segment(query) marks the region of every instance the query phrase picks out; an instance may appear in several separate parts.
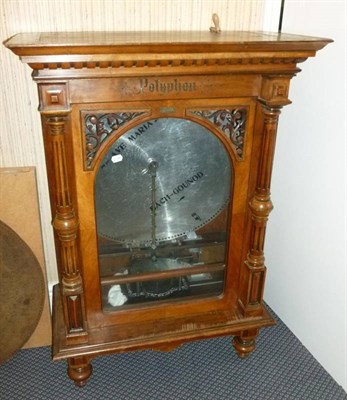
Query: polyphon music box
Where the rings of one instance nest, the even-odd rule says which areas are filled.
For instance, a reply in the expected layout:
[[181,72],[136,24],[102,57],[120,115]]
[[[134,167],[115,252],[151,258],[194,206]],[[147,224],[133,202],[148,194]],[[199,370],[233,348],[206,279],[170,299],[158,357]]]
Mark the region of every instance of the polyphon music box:
[[132,33],[107,32],[33,33],[15,35],[5,45],[31,67],[38,88],[59,274],[59,284],[54,287],[53,308],[53,359],[67,359],[69,376],[81,387],[92,373],[91,361],[95,356],[142,349],[170,350],[187,341],[224,335],[233,336],[233,346],[242,358],[252,352],[259,329],[275,323],[262,304],[265,279],[264,244],[266,224],[273,206],[270,197],[270,185],[278,119],[282,107],[290,103],[288,96],[290,81],[300,70],[297,66],[331,41],[327,39],[272,33],[250,32],[136,32]]

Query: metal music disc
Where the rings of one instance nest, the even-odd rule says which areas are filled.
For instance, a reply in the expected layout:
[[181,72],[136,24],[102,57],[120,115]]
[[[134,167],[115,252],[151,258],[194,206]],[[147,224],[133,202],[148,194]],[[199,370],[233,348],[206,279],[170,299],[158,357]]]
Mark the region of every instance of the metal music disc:
[[[147,245],[151,243],[153,228],[153,209],[155,212],[155,237],[157,242],[175,239],[198,229],[216,217],[229,202],[231,178],[230,162],[226,151],[219,139],[203,126],[189,120],[174,118],[164,118],[146,122],[128,131],[113,144],[100,165],[95,184],[95,197],[98,234],[105,237],[133,246]],[[151,167],[154,162],[156,166],[155,187],[155,200],[153,203],[153,183]]]

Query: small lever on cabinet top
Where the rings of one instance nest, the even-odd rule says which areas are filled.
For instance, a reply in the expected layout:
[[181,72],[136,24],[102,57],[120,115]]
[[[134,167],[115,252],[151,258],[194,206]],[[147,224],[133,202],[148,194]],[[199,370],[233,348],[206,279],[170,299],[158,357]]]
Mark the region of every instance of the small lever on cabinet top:
[[219,18],[218,14],[214,13],[212,16],[212,20],[214,24],[214,27],[210,27],[210,32],[216,33],[220,33],[221,31],[220,27]]

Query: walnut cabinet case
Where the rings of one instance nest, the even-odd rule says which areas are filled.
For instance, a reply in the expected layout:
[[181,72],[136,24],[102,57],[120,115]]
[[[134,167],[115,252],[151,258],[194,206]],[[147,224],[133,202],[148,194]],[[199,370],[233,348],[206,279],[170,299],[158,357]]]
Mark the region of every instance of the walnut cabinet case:
[[258,329],[275,323],[262,304],[266,270],[263,251],[267,219],[273,207],[270,197],[270,183],[278,120],[281,108],[290,103],[288,96],[290,81],[300,70],[297,66],[331,41],[326,39],[293,35],[246,32],[190,32],[135,33],[87,32],[81,33],[44,33],[18,34],[4,44],[33,69],[33,78],[38,85],[54,231],[60,283],[54,287],[53,308],[53,359],[67,359],[69,377],[82,387],[92,373],[91,360],[97,356],[141,349],[170,350],[187,341],[225,335],[233,335],[233,344],[239,356],[244,357],[254,350]]

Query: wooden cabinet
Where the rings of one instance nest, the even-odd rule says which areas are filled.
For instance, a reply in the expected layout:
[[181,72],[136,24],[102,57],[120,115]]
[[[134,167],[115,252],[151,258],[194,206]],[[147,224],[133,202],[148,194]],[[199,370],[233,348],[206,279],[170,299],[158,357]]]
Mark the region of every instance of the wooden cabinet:
[[91,360],[99,355],[150,348],[168,351],[187,341],[224,335],[234,335],[233,344],[240,357],[244,357],[254,350],[258,329],[275,323],[264,307],[262,299],[265,279],[264,246],[266,223],[273,206],[270,197],[270,183],[278,120],[281,108],[290,103],[288,96],[290,80],[300,71],[297,66],[331,41],[327,39],[280,34],[241,32],[191,32],[135,33],[86,32],[82,33],[48,33],[18,34],[5,44],[33,69],[33,77],[38,86],[57,254],[60,282],[54,289],[53,308],[53,359],[68,361],[68,375],[79,385],[85,384],[92,371]]

